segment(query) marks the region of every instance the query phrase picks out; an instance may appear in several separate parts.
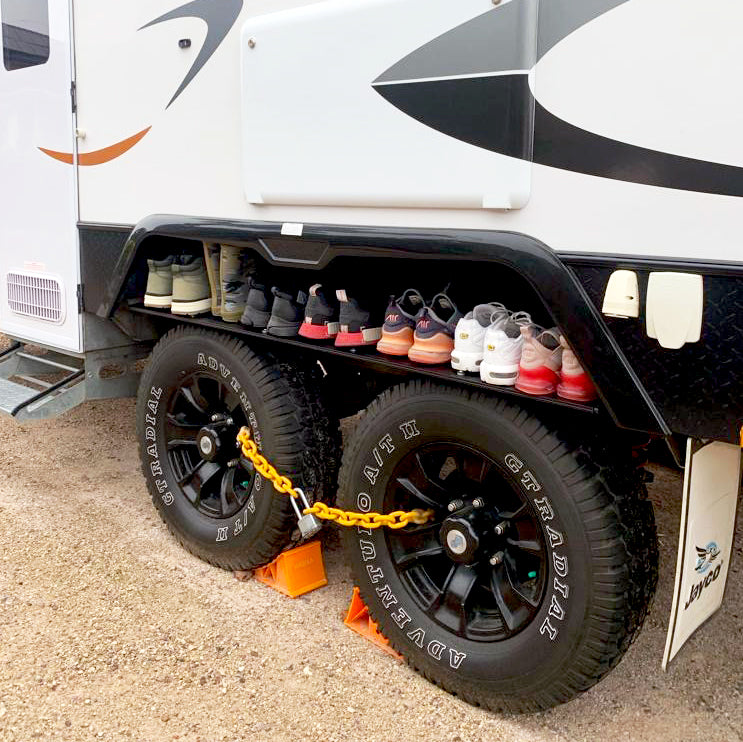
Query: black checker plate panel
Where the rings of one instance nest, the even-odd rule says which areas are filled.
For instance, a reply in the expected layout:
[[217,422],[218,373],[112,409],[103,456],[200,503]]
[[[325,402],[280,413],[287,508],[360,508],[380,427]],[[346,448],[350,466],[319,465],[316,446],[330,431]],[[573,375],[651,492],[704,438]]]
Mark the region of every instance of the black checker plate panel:
[[686,345],[678,350],[664,349],[646,334],[644,311],[649,271],[625,266],[597,266],[575,265],[571,267],[600,311],[608,278],[617,267],[636,269],[640,280],[641,316],[638,320],[605,317],[606,322],[634,370],[673,432],[696,437],[720,439],[738,442],[740,428],[743,421],[743,277],[708,275],[704,277],[704,312],[701,342]]

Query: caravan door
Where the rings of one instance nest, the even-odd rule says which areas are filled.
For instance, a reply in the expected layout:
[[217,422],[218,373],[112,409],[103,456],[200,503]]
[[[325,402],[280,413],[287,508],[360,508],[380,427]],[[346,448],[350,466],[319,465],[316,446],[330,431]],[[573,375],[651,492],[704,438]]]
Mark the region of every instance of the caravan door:
[[69,3],[49,0],[0,0],[0,19],[2,23],[0,75],[0,287],[0,331],[22,340],[73,351],[81,351],[81,318],[78,310],[79,258],[77,235],[77,198],[74,117],[71,95],[73,75]]

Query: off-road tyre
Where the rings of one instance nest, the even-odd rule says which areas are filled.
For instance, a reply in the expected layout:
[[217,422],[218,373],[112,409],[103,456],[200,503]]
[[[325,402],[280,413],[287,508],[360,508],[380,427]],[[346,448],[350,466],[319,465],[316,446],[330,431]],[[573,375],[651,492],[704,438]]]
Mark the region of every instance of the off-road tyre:
[[[387,511],[393,493],[406,493],[392,476],[414,454],[422,464],[440,444],[472,448],[473,454],[490,462],[483,483],[504,480],[506,489],[493,489],[489,506],[508,489],[508,497],[522,497],[542,535],[545,557],[541,596],[535,615],[516,633],[500,640],[477,641],[468,632],[471,626],[498,626],[497,618],[473,613],[471,625],[466,610],[458,631],[443,625],[424,608],[431,562],[444,557],[428,555],[413,563],[413,578],[399,568],[400,531],[346,529],[345,542],[356,583],[374,621],[408,664],[435,684],[471,703],[494,711],[518,713],[539,711],[567,701],[594,685],[619,661],[642,626],[657,583],[658,548],[652,505],[646,498],[644,478],[626,447],[614,446],[604,434],[562,435],[516,404],[481,394],[415,381],[383,392],[365,411],[345,449],[339,480],[339,506],[352,510]],[[393,504],[404,509],[428,506],[411,498]],[[465,565],[473,571],[493,569],[485,553],[485,564]],[[448,518],[448,509],[437,510],[434,519]],[[477,601],[491,600],[485,591],[476,594]]]
[[[171,533],[188,551],[214,565],[231,570],[249,570],[268,562],[299,537],[294,512],[288,497],[275,491],[272,485],[254,473],[240,503],[236,495],[228,518],[198,510],[179,486],[174,464],[168,454],[166,440],[173,428],[167,413],[183,381],[196,373],[211,386],[210,377],[221,384],[222,393],[234,394],[239,403],[232,428],[224,433],[222,461],[240,456],[234,437],[241,422],[249,425],[262,454],[313,500],[328,500],[335,492],[337,480],[338,423],[327,410],[316,365],[295,362],[290,364],[269,354],[256,353],[239,340],[209,330],[176,327],[156,344],[141,380],[137,404],[137,434],[143,473],[154,504]],[[203,423],[209,424],[209,416],[203,416]]]

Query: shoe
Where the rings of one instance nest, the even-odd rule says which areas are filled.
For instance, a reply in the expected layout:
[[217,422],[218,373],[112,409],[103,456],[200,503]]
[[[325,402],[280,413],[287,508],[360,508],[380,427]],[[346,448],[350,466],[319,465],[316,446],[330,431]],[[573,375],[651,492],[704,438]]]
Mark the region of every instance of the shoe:
[[335,338],[340,329],[339,316],[339,307],[334,294],[328,296],[323,290],[321,284],[315,284],[309,290],[309,296],[305,310],[305,319],[299,329],[299,335],[306,338],[316,340],[326,340]]
[[204,243],[204,254],[208,280],[210,285],[211,299],[211,312],[213,316],[221,317],[222,303],[220,273],[220,247],[218,244]]
[[479,367],[480,377],[483,382],[493,385],[504,386],[513,386],[517,380],[525,336],[522,332],[522,328],[526,328],[529,332],[533,332],[535,327],[529,314],[525,312],[517,312],[512,314],[494,315],[494,321],[485,333],[483,344],[483,360]]
[[560,343],[560,335],[557,328],[544,330],[535,335],[534,327],[522,326],[521,333],[524,338],[524,343],[522,355],[519,367],[518,378],[515,385],[516,389],[531,395],[545,396],[554,393],[559,379],[558,375],[562,362],[562,347]]
[[144,307],[161,308],[170,308],[172,301],[173,274],[171,268],[174,261],[173,255],[159,261],[149,259],[147,261],[149,270],[144,301]]
[[293,295],[282,291],[275,286],[271,290],[274,297],[269,321],[267,327],[267,333],[282,337],[292,337],[297,335],[305,314],[305,308],[307,301],[307,295],[300,290],[295,301]]
[[560,374],[560,382],[557,386],[557,393],[559,397],[578,402],[588,402],[594,400],[597,396],[595,388],[591,381],[564,337],[561,335],[560,342],[563,348],[562,359],[562,366]]
[[395,356],[407,356],[409,350],[413,343],[414,330],[419,317],[425,306],[425,302],[421,294],[414,289],[408,289],[398,298],[391,296],[388,308],[386,310],[381,339],[377,345],[377,350],[385,354]]
[[272,295],[266,286],[257,282],[254,277],[250,276],[247,280],[245,286],[247,290],[245,309],[240,319],[241,324],[254,328],[262,330],[267,327],[271,316],[271,309],[273,301]]
[[510,315],[501,303],[490,303],[477,306],[470,312],[460,319],[455,330],[454,347],[451,358],[451,365],[455,370],[463,372],[467,371],[475,373],[479,371],[484,352],[484,340],[486,331],[493,323],[497,317]]
[[222,301],[221,308],[221,316],[224,321],[235,323],[240,320],[245,308],[248,290],[246,284],[247,279],[255,270],[255,260],[251,258],[240,248],[222,245],[220,259],[220,284]]
[[172,314],[188,315],[192,316],[211,311],[211,292],[203,258],[189,255],[185,255],[177,259],[171,266],[172,276],[172,299],[171,310]]
[[412,345],[408,352],[408,358],[414,362],[433,365],[449,362],[454,348],[454,335],[458,321],[463,317],[447,294],[441,293],[435,296],[430,305],[423,310],[417,322]]
[[340,303],[339,320],[340,328],[335,340],[336,347],[349,347],[374,345],[380,340],[382,332],[381,322],[378,326],[371,318],[371,312],[362,307],[357,300],[349,296],[347,291],[342,289],[335,292]]

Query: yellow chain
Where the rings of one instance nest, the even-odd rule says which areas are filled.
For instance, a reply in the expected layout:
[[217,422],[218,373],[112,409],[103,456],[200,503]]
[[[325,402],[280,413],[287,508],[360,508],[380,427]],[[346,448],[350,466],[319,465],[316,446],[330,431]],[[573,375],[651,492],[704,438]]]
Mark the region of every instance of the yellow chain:
[[[321,502],[316,502],[312,507],[304,509],[303,514],[312,514],[323,520],[329,520],[346,527],[360,526],[373,529],[385,526],[394,529],[401,529],[410,524],[426,524],[434,514],[433,510],[396,511],[387,514],[346,511],[331,507]],[[258,451],[257,445],[251,438],[249,429],[244,426],[240,429],[237,439],[242,449],[243,456],[252,462],[257,472],[273,483],[274,488],[279,492],[297,498],[299,494],[288,477],[281,475]]]

